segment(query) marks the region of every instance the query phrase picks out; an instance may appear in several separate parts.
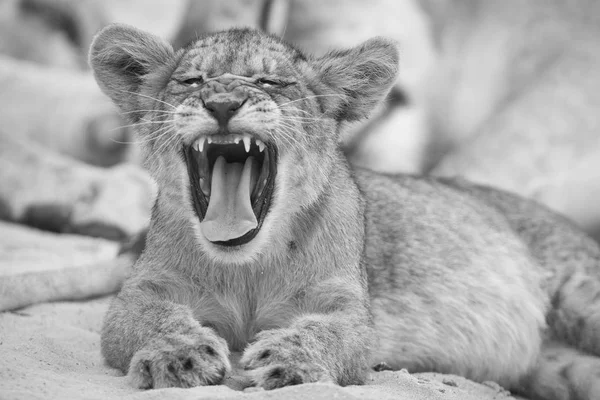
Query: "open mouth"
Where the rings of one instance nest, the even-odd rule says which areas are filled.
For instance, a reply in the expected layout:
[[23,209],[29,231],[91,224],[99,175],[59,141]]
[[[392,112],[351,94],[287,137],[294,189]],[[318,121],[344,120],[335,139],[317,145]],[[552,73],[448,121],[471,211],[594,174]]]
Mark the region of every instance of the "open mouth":
[[255,237],[261,227],[269,208],[273,192],[277,161],[277,150],[275,146],[263,142],[248,135],[229,134],[202,136],[184,149],[189,175],[194,206],[200,220],[200,228],[203,235],[211,242],[225,246],[238,246],[249,242]]

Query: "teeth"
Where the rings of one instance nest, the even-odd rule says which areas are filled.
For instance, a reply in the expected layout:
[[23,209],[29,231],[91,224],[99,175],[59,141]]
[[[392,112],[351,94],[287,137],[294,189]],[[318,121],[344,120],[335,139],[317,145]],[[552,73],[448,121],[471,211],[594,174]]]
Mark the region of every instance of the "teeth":
[[210,196],[210,188],[207,184],[206,180],[204,178],[200,178],[199,181],[201,190],[206,196]]
[[[213,143],[221,144],[232,143],[239,144],[240,141],[243,141],[244,147],[247,153],[250,151],[252,140],[251,136],[233,136],[233,134],[231,138],[221,138],[217,137],[216,139],[210,136],[205,136],[201,137],[194,142],[193,147],[199,152],[203,152],[206,143],[210,144]],[[266,146],[261,140],[256,139],[255,142],[256,146],[258,147],[260,152],[263,152]]]

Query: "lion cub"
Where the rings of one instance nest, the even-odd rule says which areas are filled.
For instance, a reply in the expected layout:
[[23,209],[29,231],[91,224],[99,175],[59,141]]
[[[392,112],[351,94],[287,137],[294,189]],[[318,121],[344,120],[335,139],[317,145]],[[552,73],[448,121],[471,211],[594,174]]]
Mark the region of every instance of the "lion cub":
[[111,25],[96,35],[89,57],[98,83],[135,125],[144,147],[145,164],[160,188],[144,253],[110,308],[102,334],[102,352],[110,365],[128,373],[134,385],[141,388],[186,387],[220,383],[230,367],[229,351],[243,351],[241,362],[256,385],[269,389],[306,382],[327,381],[345,385],[362,383],[374,363],[385,362],[392,368],[460,374],[478,381],[491,380],[542,398],[600,399],[598,379],[600,346],[600,249],[567,222],[543,208],[509,194],[463,183],[405,176],[387,176],[350,168],[336,144],[342,123],[367,117],[395,81],[399,53],[394,43],[380,37],[353,48],[313,59],[275,37],[254,30],[230,30],[200,37],[195,43],[177,51],[161,39],[124,25]]

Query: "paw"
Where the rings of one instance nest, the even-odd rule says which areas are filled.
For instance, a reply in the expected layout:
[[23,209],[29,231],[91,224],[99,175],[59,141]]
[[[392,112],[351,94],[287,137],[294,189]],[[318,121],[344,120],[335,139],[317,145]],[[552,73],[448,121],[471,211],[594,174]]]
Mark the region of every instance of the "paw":
[[325,369],[317,365],[309,363],[295,363],[293,364],[276,364],[258,368],[250,371],[249,375],[256,386],[269,390],[275,389],[287,386],[296,385],[304,383],[319,382],[334,382]]
[[205,334],[193,337],[190,335],[171,337],[151,343],[137,352],[132,359],[129,370],[129,376],[133,385],[142,389],[176,387],[186,388],[205,385],[213,385],[221,383],[226,375],[231,369],[228,357],[229,353],[226,342],[211,332],[209,335]]
[[256,386],[269,390],[287,386],[313,382],[334,382],[331,376],[324,366],[320,364],[310,349],[303,345],[300,335],[293,330],[273,330],[263,332],[258,335],[256,342],[247,348],[240,362]]

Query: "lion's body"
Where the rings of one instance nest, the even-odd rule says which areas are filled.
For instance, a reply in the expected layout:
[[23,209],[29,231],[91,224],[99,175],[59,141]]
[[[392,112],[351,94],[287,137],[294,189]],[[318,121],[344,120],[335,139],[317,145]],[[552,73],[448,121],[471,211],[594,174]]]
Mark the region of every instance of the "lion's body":
[[507,387],[513,387],[532,366],[539,352],[547,300],[541,289],[542,272],[502,215],[483,202],[440,182],[409,177],[379,178],[370,173],[364,178],[358,174],[367,199],[365,264],[369,274],[372,313],[381,342],[375,356],[396,369],[405,367],[410,371],[435,371],[461,374],[476,380],[495,380]]
[[[145,165],[160,188],[153,212],[146,248],[106,317],[101,348],[109,364],[129,373],[134,385],[143,388],[218,384],[230,368],[229,350],[244,351],[241,363],[256,384],[268,389],[305,382],[332,381],[343,385],[363,383],[372,364],[383,362],[394,368],[455,373],[480,381],[494,380],[510,388],[550,399],[595,399],[600,393],[595,380],[600,366],[600,319],[599,248],[585,235],[548,210],[513,195],[465,183],[405,176],[387,176],[349,167],[338,145],[340,123],[365,118],[396,80],[398,54],[394,44],[378,37],[352,49],[312,59],[274,37],[249,30],[232,30],[205,36],[177,53],[166,42],[131,27],[116,25],[104,29],[93,42],[90,58],[99,85],[136,125],[144,147]],[[236,170],[236,163],[254,169],[252,160],[261,160],[261,181]],[[250,232],[239,227],[256,216],[256,223]],[[252,195],[246,186],[263,188]],[[209,188],[205,168],[212,174]]]

